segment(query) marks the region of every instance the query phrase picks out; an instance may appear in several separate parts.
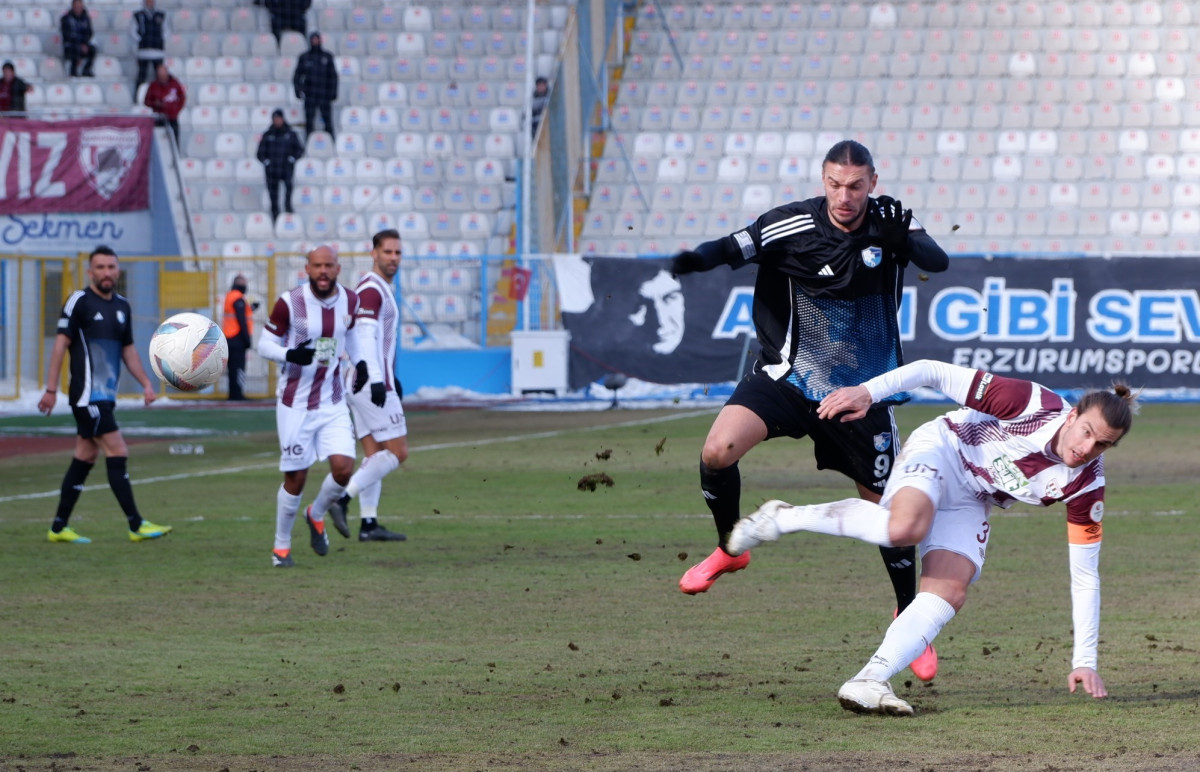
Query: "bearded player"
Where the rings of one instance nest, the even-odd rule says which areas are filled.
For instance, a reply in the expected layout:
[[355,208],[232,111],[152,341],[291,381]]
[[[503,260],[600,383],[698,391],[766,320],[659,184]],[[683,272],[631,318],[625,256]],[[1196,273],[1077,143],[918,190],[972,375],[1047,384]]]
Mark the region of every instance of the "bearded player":
[[[400,317],[391,284],[398,270],[403,255],[399,231],[387,229],[374,234],[372,254],[373,267],[358,283],[355,290],[360,300],[353,332],[361,358],[356,362],[352,392],[349,401],[356,432],[366,456],[347,484],[344,495],[328,507],[329,514],[339,533],[346,538],[351,537],[346,512],[350,498],[358,496],[360,504],[359,541],[405,541],[406,535],[389,530],[377,522],[377,513],[381,492],[381,480],[405,461],[408,455],[406,423],[394,370]],[[317,501],[310,511],[314,517],[323,517],[324,511],[317,512]]]

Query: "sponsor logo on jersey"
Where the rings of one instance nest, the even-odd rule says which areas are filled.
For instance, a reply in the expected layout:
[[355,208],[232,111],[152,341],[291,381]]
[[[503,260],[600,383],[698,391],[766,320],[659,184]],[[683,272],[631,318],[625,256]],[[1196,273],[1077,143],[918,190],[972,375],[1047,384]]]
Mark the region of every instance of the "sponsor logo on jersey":
[[892,443],[892,439],[890,431],[884,433],[876,434],[873,438],[873,444],[875,449],[880,452],[888,450]]
[[882,257],[882,248],[871,246],[862,250],[860,254],[863,265],[868,268],[872,268],[876,267],[881,263]]
[[1092,506],[1089,513],[1091,520],[1095,523],[1101,523],[1104,513],[1104,505],[1103,501],[1097,501]]
[[981,377],[973,397],[976,400],[981,400],[993,378],[993,373],[984,373]]
[[1009,458],[1002,456],[993,460],[992,467],[995,484],[1002,489],[1011,492],[1017,491],[1025,487],[1028,483],[1027,478]]

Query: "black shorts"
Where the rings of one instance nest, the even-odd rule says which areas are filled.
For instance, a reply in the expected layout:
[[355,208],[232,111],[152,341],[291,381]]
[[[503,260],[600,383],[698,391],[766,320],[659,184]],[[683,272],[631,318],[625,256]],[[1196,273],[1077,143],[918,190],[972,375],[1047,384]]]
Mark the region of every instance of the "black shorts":
[[80,438],[89,439],[120,430],[114,416],[115,402],[109,401],[101,401],[92,403],[85,407],[73,407],[72,411],[77,425],[77,433]]
[[823,420],[817,417],[818,402],[810,401],[797,389],[783,381],[776,381],[762,372],[752,372],[740,382],[726,404],[743,406],[763,420],[767,427],[767,439],[783,436],[798,438],[811,436],[814,443],[814,455],[819,469],[830,469],[838,471],[876,493],[882,494],[899,449],[899,438],[891,404],[875,404],[862,419],[843,423],[837,420]]

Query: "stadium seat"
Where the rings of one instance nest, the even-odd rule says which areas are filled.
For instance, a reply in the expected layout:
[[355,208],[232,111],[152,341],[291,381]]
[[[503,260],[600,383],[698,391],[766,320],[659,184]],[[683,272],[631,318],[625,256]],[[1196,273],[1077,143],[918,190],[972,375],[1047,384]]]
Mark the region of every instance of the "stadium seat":
[[208,182],[213,183],[233,183],[235,179],[234,165],[230,160],[222,158],[213,158],[204,162],[202,174],[203,178]]

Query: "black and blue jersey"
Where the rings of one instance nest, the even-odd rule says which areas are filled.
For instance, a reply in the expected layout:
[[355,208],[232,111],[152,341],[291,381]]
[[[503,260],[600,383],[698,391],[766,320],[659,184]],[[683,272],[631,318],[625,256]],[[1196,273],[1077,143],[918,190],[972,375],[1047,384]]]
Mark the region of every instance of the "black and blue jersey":
[[74,407],[84,407],[95,402],[115,401],[124,347],[133,344],[131,307],[124,297],[116,293],[106,300],[89,287],[72,293],[64,305],[56,331],[68,337],[70,361],[69,402]]
[[[756,368],[778,381],[788,382],[811,400],[818,401],[837,388],[855,385],[904,364],[897,320],[905,266],[910,262],[929,272],[946,270],[948,256],[914,219],[905,250],[898,253],[882,248],[877,227],[870,216],[858,230],[848,234],[835,226],[828,216],[825,196],[781,205],[767,212],[741,230],[696,248],[709,268],[724,263],[736,269],[753,263],[757,268],[752,315],[761,352]],[[903,401],[906,395],[895,395],[890,401]]]

